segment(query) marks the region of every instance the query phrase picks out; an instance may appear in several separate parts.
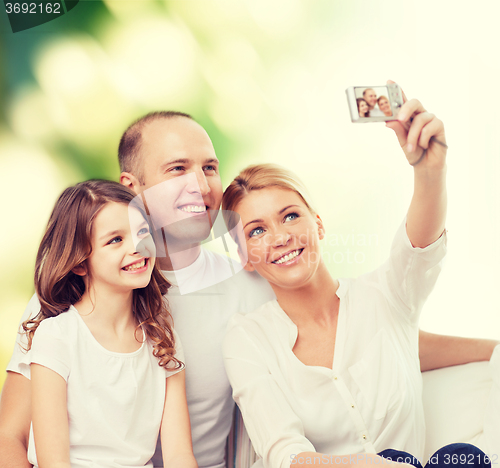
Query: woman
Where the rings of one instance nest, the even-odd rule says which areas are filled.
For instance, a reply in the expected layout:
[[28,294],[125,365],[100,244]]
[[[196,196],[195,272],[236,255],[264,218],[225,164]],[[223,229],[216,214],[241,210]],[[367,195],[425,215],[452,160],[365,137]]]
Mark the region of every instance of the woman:
[[365,99],[361,98],[356,98],[357,103],[358,111],[360,117],[370,117],[370,109],[368,104]]
[[378,105],[379,109],[383,112],[385,116],[392,116],[392,112],[390,104],[388,100],[385,96],[380,96],[377,100]]
[[[424,425],[418,352],[418,317],[424,301],[434,286],[446,248],[444,228],[446,208],[445,172],[446,144],[443,123],[424,110],[419,101],[411,100],[400,109],[399,120],[386,124],[394,130],[410,164],[414,166],[415,183],[414,194],[406,219],[397,233],[388,262],[377,270],[356,280],[338,280],[331,277],[320,255],[319,241],[326,235],[321,219],[308,202],[304,191],[292,174],[276,166],[264,165],[247,168],[230,185],[224,194],[223,209],[240,214],[244,239],[239,238],[241,254],[248,254],[247,270],[255,270],[270,282],[277,298],[248,315],[235,317],[229,325],[224,350],[227,372],[253,444],[265,467],[282,468],[305,466],[369,465],[382,462],[378,452],[387,457],[391,448],[408,451],[420,459],[424,457]],[[454,450],[469,452],[469,446],[461,446]]]

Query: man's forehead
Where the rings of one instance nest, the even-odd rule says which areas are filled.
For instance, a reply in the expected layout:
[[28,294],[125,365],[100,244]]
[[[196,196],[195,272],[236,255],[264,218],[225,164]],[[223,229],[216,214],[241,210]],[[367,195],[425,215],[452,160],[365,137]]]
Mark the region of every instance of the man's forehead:
[[177,153],[184,151],[191,153],[197,149],[201,152],[206,152],[214,153],[212,142],[205,130],[197,123],[189,119],[181,117],[172,119],[163,119],[148,123],[142,131],[142,138],[141,145],[142,149],[166,151]]
[[196,137],[210,140],[205,130],[197,123],[195,121],[185,117],[175,117],[173,118],[159,118],[146,123],[141,131],[142,137],[144,141],[155,141],[162,138],[172,138],[181,140],[191,140]]
[[173,164],[219,164],[210,138],[203,128],[193,120],[183,117],[177,117],[170,119],[159,119],[149,123],[143,128],[141,145],[140,150],[145,166],[155,170]]

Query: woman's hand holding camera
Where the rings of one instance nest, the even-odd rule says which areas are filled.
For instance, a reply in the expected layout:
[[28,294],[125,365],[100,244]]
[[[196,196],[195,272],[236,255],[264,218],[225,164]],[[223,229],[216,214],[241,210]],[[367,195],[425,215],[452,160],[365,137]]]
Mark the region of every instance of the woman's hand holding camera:
[[416,168],[438,169],[444,169],[446,157],[447,149],[444,127],[443,122],[434,115],[426,111],[422,104],[417,99],[412,99],[408,101],[403,92],[404,103],[399,111],[397,120],[387,122],[386,126],[393,129],[404,152],[409,163]]

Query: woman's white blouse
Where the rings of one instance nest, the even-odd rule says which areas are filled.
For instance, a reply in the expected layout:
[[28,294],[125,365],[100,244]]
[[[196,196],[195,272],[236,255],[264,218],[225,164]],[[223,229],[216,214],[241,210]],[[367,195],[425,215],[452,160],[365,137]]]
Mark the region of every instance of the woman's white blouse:
[[425,426],[421,395],[422,387],[418,353],[418,319],[423,303],[432,290],[441,269],[440,263],[446,252],[446,233],[425,249],[411,247],[404,222],[397,233],[392,246],[389,260],[376,270],[357,279],[341,280],[337,294],[340,300],[333,368],[304,365],[292,352],[297,336],[297,328],[276,301],[268,302],[250,314],[234,316],[229,325],[224,347],[226,369],[233,389],[233,397],[240,407],[247,430],[258,455],[262,457],[264,466],[271,468],[289,468],[293,457],[302,452],[316,452],[332,455],[375,453],[388,448],[405,450],[422,459],[423,455]]

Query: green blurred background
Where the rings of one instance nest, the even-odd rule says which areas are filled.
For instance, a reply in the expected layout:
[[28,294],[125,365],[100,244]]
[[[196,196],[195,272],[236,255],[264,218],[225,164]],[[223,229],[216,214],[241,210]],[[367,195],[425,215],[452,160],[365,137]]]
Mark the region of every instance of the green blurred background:
[[190,112],[209,132],[220,160],[224,186],[239,170],[250,163],[269,161],[283,164],[295,171],[308,185],[328,231],[323,247],[328,266],[335,276],[355,276],[374,268],[385,258],[395,229],[402,220],[411,196],[412,174],[391,131],[381,124],[351,125],[344,90],[350,85],[383,85],[388,78],[398,81],[410,97],[417,97],[445,122],[449,141],[450,253],[447,267],[422,317],[423,329],[472,336],[500,337],[500,309],[497,302],[500,222],[499,209],[500,147],[496,133],[499,125],[498,86],[500,75],[497,1],[478,0],[474,11],[459,10],[452,0],[409,2],[394,0],[82,0],[71,12],[53,21],[23,32],[12,34],[5,12],[0,12],[0,168],[4,191],[1,204],[0,337],[0,367],[5,368],[11,354],[20,315],[33,292],[33,269],[37,247],[55,199],[66,186],[92,177],[118,179],[117,142],[127,125],[142,114],[162,108]]

